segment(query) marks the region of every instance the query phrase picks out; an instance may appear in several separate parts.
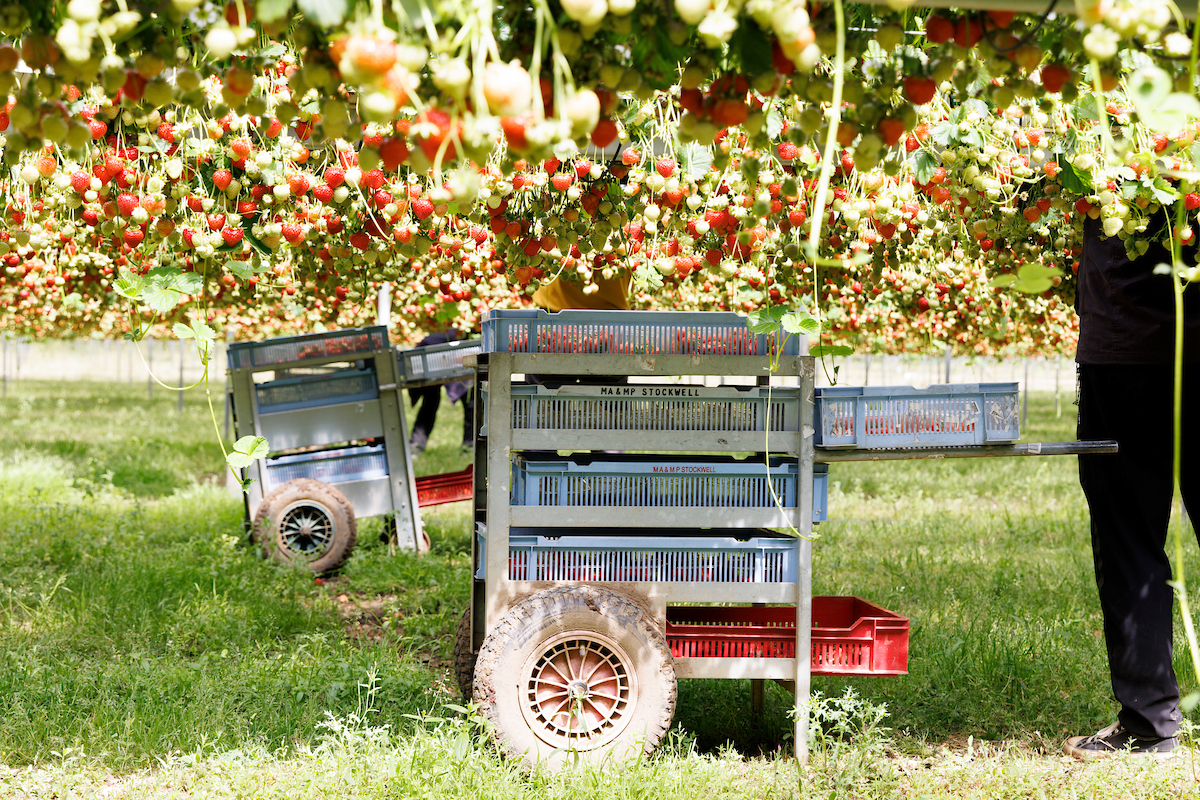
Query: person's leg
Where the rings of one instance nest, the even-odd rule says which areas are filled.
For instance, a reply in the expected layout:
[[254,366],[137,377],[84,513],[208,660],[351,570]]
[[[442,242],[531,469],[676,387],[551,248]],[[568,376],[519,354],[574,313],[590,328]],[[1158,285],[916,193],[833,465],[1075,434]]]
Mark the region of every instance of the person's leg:
[[419,455],[425,450],[430,435],[434,427],[441,398],[441,386],[433,385],[408,390],[414,406],[419,405],[410,441],[410,450],[413,455]]
[[473,382],[467,390],[466,394],[462,397],[462,401],[464,417],[462,446],[464,450],[469,449],[474,447],[474,423],[475,401],[475,385]]
[[1171,566],[1164,550],[1171,496],[1170,370],[1164,367],[1080,365],[1079,439],[1117,439],[1120,453],[1079,457],[1080,481],[1090,508],[1093,554],[1114,696],[1121,705],[1118,721],[1135,737],[1154,738],[1173,736],[1179,728],[1178,689],[1172,665],[1172,611]]

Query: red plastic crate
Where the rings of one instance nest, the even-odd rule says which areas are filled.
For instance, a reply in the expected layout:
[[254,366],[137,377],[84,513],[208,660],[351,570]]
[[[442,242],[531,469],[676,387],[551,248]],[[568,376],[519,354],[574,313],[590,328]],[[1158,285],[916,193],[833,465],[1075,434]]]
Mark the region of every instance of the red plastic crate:
[[419,506],[422,507],[473,499],[473,465],[464,470],[456,472],[419,477],[415,479]]
[[[857,597],[813,597],[811,640],[811,669],[813,675],[898,675],[907,673],[909,620]],[[754,607],[700,607],[676,606],[667,608],[666,635],[673,657],[712,658],[791,658],[795,656],[795,608],[791,606]]]

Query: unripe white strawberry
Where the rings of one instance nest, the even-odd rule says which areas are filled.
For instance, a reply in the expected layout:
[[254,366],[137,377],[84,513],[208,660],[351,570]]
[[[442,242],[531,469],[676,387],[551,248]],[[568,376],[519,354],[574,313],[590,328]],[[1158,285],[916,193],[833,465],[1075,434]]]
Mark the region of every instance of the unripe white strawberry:
[[712,8],[711,0],[675,0],[675,9],[683,21],[690,25],[698,25],[707,15]]

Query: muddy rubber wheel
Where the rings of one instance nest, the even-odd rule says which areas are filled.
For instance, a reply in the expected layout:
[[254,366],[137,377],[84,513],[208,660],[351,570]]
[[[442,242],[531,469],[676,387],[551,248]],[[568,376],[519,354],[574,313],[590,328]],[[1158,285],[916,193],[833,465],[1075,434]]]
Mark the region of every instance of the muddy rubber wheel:
[[650,754],[660,742],[672,720],[677,694],[674,664],[663,633],[635,603],[609,591],[589,586],[551,588],[516,603],[488,634],[477,656],[473,689],[484,716],[493,724],[493,734],[503,751],[528,763],[556,769],[578,762],[609,763]]
[[310,479],[298,479],[281,485],[267,495],[258,508],[253,525],[253,536],[269,556],[282,563],[304,563],[315,573],[325,573],[337,568],[348,558],[356,543],[357,527],[352,506],[344,495],[331,485]]
[[453,651],[453,666],[456,680],[464,699],[468,701],[472,699],[473,682],[476,660],[476,655],[472,650],[472,628],[471,609],[469,605],[464,611],[456,630]]

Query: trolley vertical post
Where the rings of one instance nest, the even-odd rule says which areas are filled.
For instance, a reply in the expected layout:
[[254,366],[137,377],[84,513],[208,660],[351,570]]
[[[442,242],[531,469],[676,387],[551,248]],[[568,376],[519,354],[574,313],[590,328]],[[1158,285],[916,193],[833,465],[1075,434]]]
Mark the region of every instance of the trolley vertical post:
[[799,472],[797,492],[798,510],[797,526],[799,531],[796,595],[795,702],[795,756],[802,765],[807,762],[808,750],[809,701],[811,686],[812,565],[813,497],[814,420],[815,366],[811,358],[799,359],[801,392],[798,458]]

